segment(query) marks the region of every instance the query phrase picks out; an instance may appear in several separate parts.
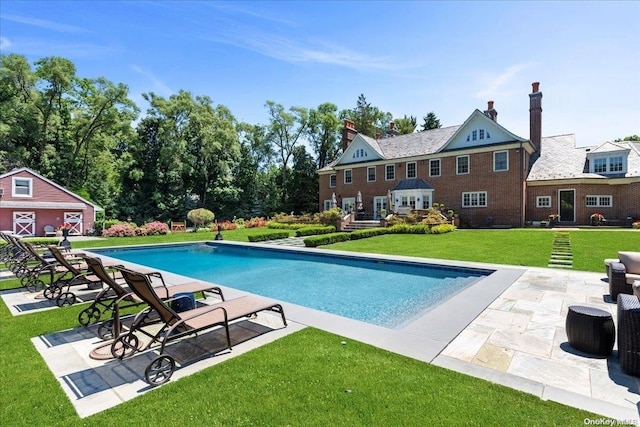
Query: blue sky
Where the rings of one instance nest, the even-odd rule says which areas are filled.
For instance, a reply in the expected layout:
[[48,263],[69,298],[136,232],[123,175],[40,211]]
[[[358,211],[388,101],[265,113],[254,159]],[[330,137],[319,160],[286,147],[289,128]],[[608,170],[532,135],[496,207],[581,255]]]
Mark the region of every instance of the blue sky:
[[209,2],[205,1],[23,1],[3,0],[0,4],[0,52],[22,54],[32,62],[47,56],[62,56],[75,63],[79,77],[101,77],[129,86],[130,96],[143,111],[148,107],[140,94],[150,92],[167,97],[181,89],[211,97],[214,103],[227,106],[238,120],[256,124],[267,123],[265,101],[272,100],[286,106],[313,108],[330,101],[341,109],[354,108],[359,94],[364,94],[368,102],[398,117],[413,115],[422,123],[422,117],[433,110],[444,126],[461,124],[475,109],[485,110],[488,100],[494,100],[499,123],[517,135],[529,138],[528,113],[531,83],[538,80],[543,94],[543,136],[576,133],[578,145],[593,145],[640,132],[640,1],[608,2],[587,1],[555,2],[324,1]]

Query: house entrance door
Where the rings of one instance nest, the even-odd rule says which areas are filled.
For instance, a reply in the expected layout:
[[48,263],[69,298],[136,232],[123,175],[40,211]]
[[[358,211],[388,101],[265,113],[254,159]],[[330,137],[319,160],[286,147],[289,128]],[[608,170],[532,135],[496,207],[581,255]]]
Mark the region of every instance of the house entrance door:
[[575,222],[575,190],[560,190],[558,194],[559,199],[560,215],[560,221],[565,222]]
[[[388,213],[387,198],[386,196],[377,196],[375,197],[374,198],[374,219],[378,220],[379,219],[380,219]],[[384,209],[384,213],[382,212]]]

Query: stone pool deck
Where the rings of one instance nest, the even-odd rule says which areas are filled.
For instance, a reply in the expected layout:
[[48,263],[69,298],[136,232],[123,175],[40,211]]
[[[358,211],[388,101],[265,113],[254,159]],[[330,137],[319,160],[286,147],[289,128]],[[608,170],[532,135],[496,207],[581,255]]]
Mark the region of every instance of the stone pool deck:
[[[604,274],[545,268],[522,268],[494,265],[421,259],[425,262],[497,269],[497,272],[402,326],[392,330],[283,302],[289,326],[282,329],[269,314],[235,326],[232,338],[237,342],[232,351],[205,358],[176,371],[175,379],[220,362],[307,326],[317,327],[345,338],[357,340],[432,364],[530,393],[539,397],[590,411],[608,418],[639,424],[640,380],[625,374],[619,365],[616,348],[610,357],[595,357],[572,349],[568,344],[564,327],[569,305],[588,305],[607,310],[616,318],[616,304],[608,299],[608,288]],[[98,361],[87,359],[88,351],[99,342],[88,328],[77,328],[43,337],[36,337],[32,340],[82,418],[135,397],[147,391],[140,368],[148,356],[121,361]],[[166,272],[170,282],[177,284],[191,279]],[[224,286],[225,297],[232,298],[244,293]],[[215,344],[218,340],[213,333],[209,341]],[[2,296],[9,307],[16,302],[9,303],[4,292]],[[388,257],[394,259],[416,259],[401,257]],[[11,298],[19,297],[13,291]]]

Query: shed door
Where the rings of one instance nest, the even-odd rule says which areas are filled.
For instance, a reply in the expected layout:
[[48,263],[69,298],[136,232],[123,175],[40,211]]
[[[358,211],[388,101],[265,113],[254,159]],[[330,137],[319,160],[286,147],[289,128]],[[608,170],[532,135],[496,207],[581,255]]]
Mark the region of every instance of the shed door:
[[36,217],[35,212],[13,212],[13,230],[14,234],[21,236],[35,236],[35,223]]
[[82,235],[83,216],[82,212],[64,212],[64,224],[71,224],[70,234],[75,235]]

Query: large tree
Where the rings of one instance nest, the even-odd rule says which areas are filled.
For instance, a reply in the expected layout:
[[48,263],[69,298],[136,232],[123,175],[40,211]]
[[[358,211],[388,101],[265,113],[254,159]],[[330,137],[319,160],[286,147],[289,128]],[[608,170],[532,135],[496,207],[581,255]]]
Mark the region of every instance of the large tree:
[[312,156],[306,152],[306,148],[302,145],[294,147],[293,158],[293,165],[291,173],[291,178],[289,182],[290,187],[289,192],[291,196],[289,203],[286,207],[286,211],[293,211],[296,213],[309,213],[317,211],[318,207],[319,192],[318,185],[318,176],[316,170],[316,166]]
[[427,114],[427,115],[423,117],[424,122],[423,122],[421,131],[424,131],[434,129],[441,128],[441,124],[438,118],[434,112],[432,111]]
[[395,130],[400,134],[409,134],[414,132],[417,125],[417,118],[413,116],[407,117],[405,114],[403,118],[399,118],[394,120],[395,126]]
[[314,151],[316,158],[316,167],[320,169],[326,166],[337,157],[340,149],[340,139],[341,123],[338,114],[338,109],[336,105],[331,103],[323,103],[316,108],[310,110],[309,117],[309,125],[307,135],[310,144]]
[[341,118],[346,118],[354,122],[355,128],[358,132],[374,138],[379,135],[383,135],[385,131],[389,129],[389,124],[392,120],[391,113],[381,111],[378,107],[371,105],[366,99],[365,95],[361,94],[358,98],[355,108],[350,110],[343,110],[341,113]]
[[282,202],[283,206],[287,204],[288,198],[288,194],[287,189],[289,161],[293,155],[293,151],[296,145],[301,142],[301,138],[307,129],[309,121],[309,113],[306,108],[293,106],[287,112],[281,104],[268,100],[265,104],[268,110],[269,118],[269,123],[267,126],[267,139],[275,149],[280,161],[281,170]]

